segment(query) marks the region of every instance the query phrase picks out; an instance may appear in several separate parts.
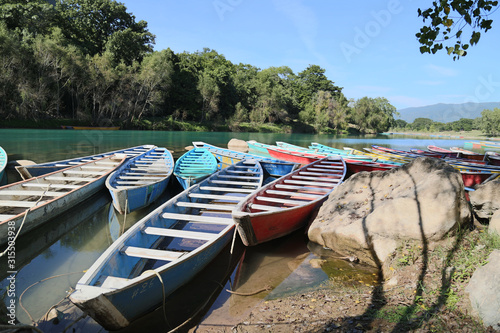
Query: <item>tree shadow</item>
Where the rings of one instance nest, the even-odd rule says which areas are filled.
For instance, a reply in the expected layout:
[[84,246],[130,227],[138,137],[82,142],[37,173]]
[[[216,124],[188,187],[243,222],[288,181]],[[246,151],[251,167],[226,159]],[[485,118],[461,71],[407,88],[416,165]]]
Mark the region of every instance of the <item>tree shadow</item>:
[[[420,254],[422,258],[411,304],[407,305],[398,315],[399,320],[392,327],[392,332],[410,331],[420,328],[445,306],[449,298],[454,271],[450,264],[454,255],[458,251],[464,237],[460,223],[456,224],[458,230],[451,230],[450,233],[457,232],[452,246],[444,258],[441,270],[441,279],[438,297],[432,304],[424,309],[420,307],[420,301],[424,295],[426,285],[424,280],[429,268],[430,253],[429,242],[425,236],[422,215],[423,210],[422,203],[416,188],[417,183],[414,177],[409,173],[407,164],[397,170],[386,171],[386,175],[395,172],[405,172],[411,182],[418,214],[418,221],[420,230],[422,250]],[[382,267],[382,261],[378,257],[373,244],[373,237],[369,232],[366,222],[367,214],[362,221],[362,227],[369,251],[379,269],[378,284],[373,288],[370,301],[362,315],[344,318],[340,324],[342,329],[359,329],[358,325],[378,331],[375,321],[379,318],[384,318],[388,312],[384,310],[389,301],[383,286],[385,279]],[[457,185],[457,181],[452,181],[453,172],[449,172],[445,169],[442,173],[450,182],[451,187],[448,191],[454,191],[460,201],[460,191],[464,191],[463,186]],[[371,173],[368,187],[371,191],[370,214],[375,209],[375,191],[372,184],[376,173]],[[429,167],[437,162],[427,158],[421,162]],[[460,212],[458,208],[455,218],[459,222]],[[329,331],[333,328],[327,325],[324,330]],[[358,318],[364,318],[361,323]],[[471,217],[471,226],[473,222]]]

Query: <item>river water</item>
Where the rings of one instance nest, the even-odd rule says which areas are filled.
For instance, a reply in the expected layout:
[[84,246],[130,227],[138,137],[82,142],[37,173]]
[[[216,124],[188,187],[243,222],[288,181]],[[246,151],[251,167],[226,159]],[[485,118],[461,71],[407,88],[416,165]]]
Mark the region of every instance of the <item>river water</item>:
[[[299,231],[287,237],[251,248],[245,248],[238,240],[231,254],[229,247],[193,281],[166,300],[168,314],[166,319],[161,311],[157,311],[127,328],[126,332],[165,330],[175,327],[192,318],[184,327],[192,326],[197,323],[209,325],[226,325],[230,327],[241,321],[248,312],[265,297],[274,298],[306,291],[329,281],[333,276],[342,283],[353,284],[359,283],[374,284],[374,272],[368,268],[332,258],[332,254],[307,241],[304,231]],[[15,281],[16,317],[19,322],[29,324],[39,319],[54,305],[64,299],[83,273],[118,236],[160,204],[178,193],[181,189],[173,178],[166,193],[154,205],[125,216],[116,213],[111,205],[109,193],[104,190],[83,202],[70,211],[52,220],[40,229],[21,238],[16,245]],[[338,148],[346,146],[359,149],[375,144],[399,149],[424,148],[431,144],[444,147],[457,146],[462,147],[466,139],[454,138],[387,136],[366,136],[362,137],[321,135],[207,132],[34,130],[0,129],[0,145],[7,151],[9,160],[31,160],[38,163],[94,154],[144,144],[151,144],[167,148],[174,152],[174,158],[178,158],[193,141],[202,141],[225,148],[230,139],[254,140],[270,144],[281,141],[303,146],[316,142]],[[13,279],[4,257],[0,261],[0,323],[5,323],[8,319],[5,314],[10,298],[7,289]],[[83,319],[72,326],[83,332],[105,332],[100,326],[91,320]],[[239,296],[225,291],[230,289],[245,293],[259,290],[270,285],[272,289],[249,297]],[[68,317],[63,326],[45,327],[44,331],[60,331],[72,322]],[[327,260],[328,264],[320,267],[310,264],[316,260]],[[17,177],[12,171],[9,175],[9,182],[17,181]]]

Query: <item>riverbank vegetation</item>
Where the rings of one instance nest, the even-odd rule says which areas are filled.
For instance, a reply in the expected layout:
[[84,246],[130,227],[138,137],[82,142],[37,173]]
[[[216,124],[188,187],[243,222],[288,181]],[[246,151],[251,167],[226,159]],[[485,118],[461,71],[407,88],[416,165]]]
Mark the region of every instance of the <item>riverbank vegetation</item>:
[[492,110],[484,110],[481,112],[481,116],[474,119],[463,118],[454,122],[444,123],[434,121],[428,118],[416,118],[411,124],[405,121],[400,119],[395,120],[394,125],[395,126],[390,129],[395,132],[408,132],[431,133],[454,132],[458,135],[459,133],[464,134],[467,136],[478,136],[482,135],[487,136],[498,136],[500,133],[500,108],[495,108]]
[[362,133],[386,131],[393,125],[396,109],[384,97],[353,100],[342,94],[342,88],[326,77],[324,69],[317,65],[310,65],[298,74],[286,66],[261,69],[249,64],[235,64],[216,51],[206,48],[198,52],[175,53],[170,49],[153,51],[155,36],[148,29],[147,22],[136,20],[123,4],[109,0],[63,0],[51,4],[45,0],[23,1],[11,0],[0,3],[0,48],[2,67],[0,74],[0,113],[3,127],[48,126],[59,124],[106,126],[120,126],[127,129],[190,130],[267,131],[287,132],[294,131],[341,133],[350,129]]

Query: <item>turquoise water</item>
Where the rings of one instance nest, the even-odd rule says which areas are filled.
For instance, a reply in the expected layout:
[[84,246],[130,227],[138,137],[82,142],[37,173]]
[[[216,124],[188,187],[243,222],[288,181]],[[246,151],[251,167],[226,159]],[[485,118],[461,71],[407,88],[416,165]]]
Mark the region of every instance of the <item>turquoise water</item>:
[[177,158],[185,152],[185,147],[192,145],[192,141],[203,141],[217,146],[226,147],[230,139],[235,138],[243,140],[255,140],[262,143],[273,144],[277,141],[283,141],[302,146],[306,146],[313,142],[317,142],[337,148],[341,148],[346,146],[359,149],[375,144],[400,149],[425,148],[429,145],[435,145],[445,147],[456,146],[463,147],[465,139],[452,139],[428,137],[395,137],[383,135],[374,136],[353,137],[326,135],[298,134],[250,133],[155,131],[106,131],[88,130],[84,131],[66,130],[35,130],[13,129],[0,129],[0,144],[7,152],[10,160],[31,160],[39,163],[95,154],[138,145],[151,144],[167,148],[174,151],[173,155]]
[[[16,278],[15,282],[17,303],[16,316],[21,323],[31,324],[30,316],[36,320],[43,316],[48,309],[66,296],[71,287],[75,285],[83,273],[120,234],[160,204],[180,191],[180,187],[172,181],[167,192],[153,205],[124,217],[116,214],[110,202],[109,192],[104,191],[83,202],[73,210],[58,217],[36,232],[20,239],[16,246]],[[273,144],[277,141],[283,141],[306,147],[312,141],[339,148],[347,146],[359,149],[375,144],[399,149],[424,148],[431,144],[444,147],[457,146],[463,147],[465,140],[457,139],[401,137],[393,138],[388,136],[347,137],[326,135],[200,132],[115,131],[29,130],[1,129],[0,134],[0,145],[6,150],[10,160],[31,160],[38,163],[94,154],[144,144],[152,144],[173,150],[175,158],[179,157],[193,141],[202,141],[225,148],[230,139],[254,140],[264,143]],[[274,292],[296,291],[296,281],[292,281],[289,267],[300,267],[300,262],[311,255],[303,232],[274,242],[245,250],[245,255],[241,257],[237,270],[231,274],[231,286],[242,287],[243,291],[256,290],[269,283],[276,287],[281,284]],[[5,312],[9,299],[7,292],[8,278],[6,262],[3,257],[0,261],[0,315]],[[248,297],[246,303],[236,305],[230,312],[242,313],[258,301]],[[215,303],[216,308],[224,308],[230,295],[222,293]],[[329,277],[321,271],[311,277],[311,284],[319,283]],[[217,310],[212,307],[208,313],[221,321],[228,317],[228,312],[223,312],[217,316]],[[299,272],[298,285],[303,284],[305,274],[301,269],[295,268],[295,277]],[[206,305],[204,298],[211,296],[200,293],[197,299]],[[21,309],[19,300],[22,293],[22,304],[28,312]],[[154,322],[162,324],[164,319],[160,316]],[[94,324],[95,331],[102,331],[98,325]],[[227,254],[233,261],[239,257]],[[221,280],[218,284],[224,285],[229,282]],[[190,297],[199,292],[189,292]],[[240,247],[238,256],[244,251]],[[220,286],[212,283],[213,288]]]

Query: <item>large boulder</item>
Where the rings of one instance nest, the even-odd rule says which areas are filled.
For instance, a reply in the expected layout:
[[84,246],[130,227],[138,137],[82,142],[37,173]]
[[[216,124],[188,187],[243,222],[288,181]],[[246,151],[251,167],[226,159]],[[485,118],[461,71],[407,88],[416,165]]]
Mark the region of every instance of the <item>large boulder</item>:
[[248,152],[249,148],[247,143],[246,142],[246,141],[234,138],[232,138],[228,143],[227,148],[233,150],[243,152]]
[[497,210],[493,215],[490,220],[488,230],[489,233],[494,234],[500,235],[500,210]]
[[469,193],[470,201],[473,209],[476,215],[481,219],[490,219],[496,211],[500,209],[500,200],[497,198],[500,198],[500,180],[494,180],[477,186],[476,190]]
[[495,250],[490,254],[487,264],[477,269],[470,280],[468,285],[465,290],[469,294],[469,298],[472,306],[476,313],[481,319],[486,327],[491,326],[496,330],[500,330],[500,250]]
[[401,167],[389,171],[361,172],[354,175],[333,191],[320,209],[308,232],[310,240],[347,256],[354,255],[361,261],[381,268],[389,254],[393,253],[402,240],[416,240],[422,242],[439,241],[446,237],[463,224],[470,222],[471,212],[465,197],[464,186],[460,173],[446,163],[438,159],[423,157]]

